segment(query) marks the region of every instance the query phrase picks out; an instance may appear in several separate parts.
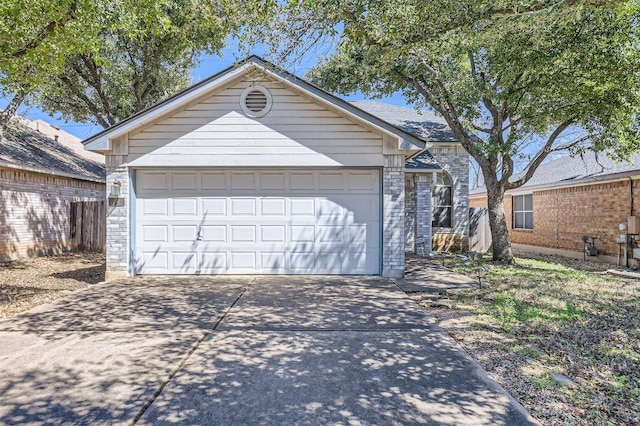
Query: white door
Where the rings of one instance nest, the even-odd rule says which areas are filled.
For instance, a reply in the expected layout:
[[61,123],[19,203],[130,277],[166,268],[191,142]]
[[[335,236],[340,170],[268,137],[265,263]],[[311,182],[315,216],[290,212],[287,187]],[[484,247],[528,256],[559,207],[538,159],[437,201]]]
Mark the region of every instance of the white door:
[[135,237],[135,271],[140,274],[380,274],[380,196],[379,171],[367,169],[287,170],[177,170],[138,170],[136,174]]

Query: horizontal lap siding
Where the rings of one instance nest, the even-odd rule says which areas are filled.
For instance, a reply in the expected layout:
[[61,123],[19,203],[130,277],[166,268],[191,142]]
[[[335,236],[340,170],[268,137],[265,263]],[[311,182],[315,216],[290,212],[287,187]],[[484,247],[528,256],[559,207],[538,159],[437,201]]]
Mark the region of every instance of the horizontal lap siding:
[[251,83],[243,81],[152,125],[129,137],[129,161],[132,166],[338,166],[381,166],[383,162],[382,147],[382,135],[351,121],[324,107],[296,94],[279,83],[265,82],[259,83],[270,89],[273,99],[272,109],[265,117],[254,119],[245,116],[240,109],[241,92]]
[[105,184],[6,169],[0,169],[0,260],[58,252],[69,247],[69,206],[72,201],[105,200]]

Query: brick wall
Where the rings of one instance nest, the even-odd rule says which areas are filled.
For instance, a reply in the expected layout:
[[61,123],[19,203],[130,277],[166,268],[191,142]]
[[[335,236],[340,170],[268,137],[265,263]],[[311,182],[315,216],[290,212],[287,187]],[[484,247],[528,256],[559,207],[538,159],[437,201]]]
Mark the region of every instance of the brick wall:
[[[464,149],[459,147],[436,147],[428,149],[451,177],[453,186],[453,227],[431,229],[431,197],[418,197],[420,191],[430,191],[432,172],[426,171],[422,175],[422,184],[417,183],[421,173],[409,173],[405,182],[406,201],[405,206],[405,250],[410,251],[415,251],[415,236],[419,235],[430,239],[433,251],[467,251],[469,244],[469,203],[468,199],[469,185],[469,157]],[[416,218],[426,211],[430,214],[421,221]],[[421,198],[422,202],[418,203],[418,198]],[[428,223],[429,230],[424,226]]]
[[416,251],[415,242],[416,220],[416,194],[415,189],[414,174],[407,173],[405,176],[405,251],[414,252]]
[[429,149],[433,156],[442,166],[445,171],[451,176],[453,183],[454,204],[453,209],[453,226],[451,229],[441,228],[437,228],[433,230],[432,242],[434,250],[439,251],[445,250],[450,251],[464,251],[468,250],[469,220],[469,203],[468,199],[469,189],[469,154],[460,146],[454,146],[450,147],[434,147]]
[[105,200],[105,185],[101,183],[91,182],[62,177],[17,170],[0,168],[0,261],[24,257],[51,254],[67,250],[69,246],[70,229],[69,222],[70,203],[74,201],[86,201]]
[[400,154],[385,155],[385,166],[383,170],[383,243],[382,275],[388,277],[400,277],[404,276],[405,260],[405,190],[404,155]]
[[[602,254],[613,256],[617,254],[616,238],[620,233],[618,225],[626,222],[631,210],[630,180],[545,190],[533,191],[533,203],[534,207],[533,230],[520,230],[512,229],[512,199],[510,195],[505,196],[505,209],[512,242],[516,243],[564,250],[579,251],[583,250],[582,235],[597,238],[596,243]],[[633,193],[634,215],[640,215],[640,181],[638,176],[633,182]],[[474,207],[486,207],[486,197],[474,197],[470,204]]]

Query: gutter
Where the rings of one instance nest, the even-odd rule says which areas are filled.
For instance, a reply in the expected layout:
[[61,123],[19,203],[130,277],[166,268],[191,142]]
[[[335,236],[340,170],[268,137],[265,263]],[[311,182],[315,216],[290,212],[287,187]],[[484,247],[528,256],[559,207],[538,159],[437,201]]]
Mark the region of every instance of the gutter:
[[[598,177],[589,177],[578,179],[569,183],[563,184],[556,183],[554,184],[543,184],[526,186],[506,191],[509,194],[518,194],[529,193],[533,191],[560,189],[581,186],[607,183],[618,182],[633,178],[640,179],[640,170],[629,171],[609,174]],[[487,191],[469,194],[469,198],[476,197],[482,197],[487,195]]]
[[104,179],[93,178],[77,174],[63,172],[52,169],[42,168],[38,167],[30,166],[19,165],[0,160],[0,167],[25,171],[68,178],[79,180],[92,182],[106,184],[106,178]]

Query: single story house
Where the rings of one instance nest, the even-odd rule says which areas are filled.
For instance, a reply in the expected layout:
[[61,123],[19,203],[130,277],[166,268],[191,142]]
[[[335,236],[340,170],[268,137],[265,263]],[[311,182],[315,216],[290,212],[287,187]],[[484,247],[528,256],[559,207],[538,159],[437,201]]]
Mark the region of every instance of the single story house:
[[[295,76],[253,56],[84,141],[86,149],[106,154],[108,206],[107,226],[107,279],[140,274],[377,274],[396,278],[404,274],[406,245],[413,249],[414,235],[426,238],[430,242],[441,234],[464,245],[468,232],[468,162],[443,122],[430,115],[420,116],[408,108],[346,102]],[[432,186],[437,199],[438,232],[432,231]],[[405,215],[410,208],[415,216],[412,223]],[[447,164],[451,152],[454,165]]]
[[6,126],[0,139],[0,261],[4,261],[24,257],[57,253],[70,249],[70,208],[72,201],[105,201],[105,178],[104,157],[99,154],[87,152],[79,139],[41,120],[32,121],[17,117]]
[[[630,217],[640,217],[640,153],[633,154],[627,162],[616,162],[603,153],[586,152],[575,156],[568,155],[546,162],[539,167],[530,181],[521,187],[507,192],[505,196],[505,210],[514,250],[521,251],[563,255],[569,257],[583,257],[584,244],[581,236],[596,238],[595,243],[599,253],[598,259],[616,263],[619,249],[616,239],[627,231],[619,229],[620,224],[627,224]],[[482,187],[470,191],[470,207],[487,207],[486,190]],[[640,230],[630,223],[629,234],[640,234]]]

